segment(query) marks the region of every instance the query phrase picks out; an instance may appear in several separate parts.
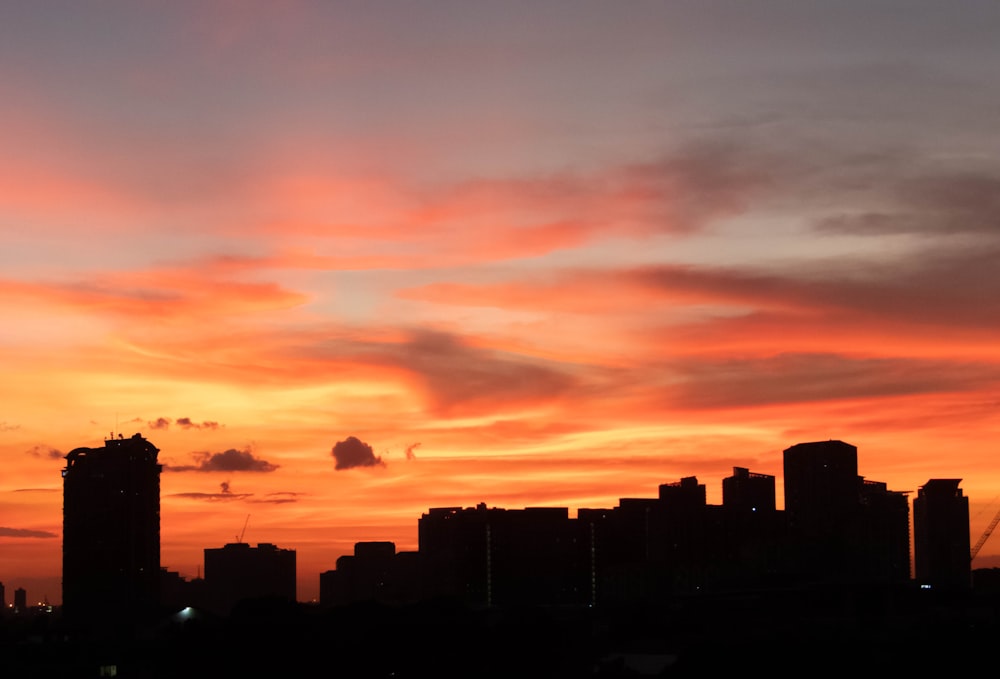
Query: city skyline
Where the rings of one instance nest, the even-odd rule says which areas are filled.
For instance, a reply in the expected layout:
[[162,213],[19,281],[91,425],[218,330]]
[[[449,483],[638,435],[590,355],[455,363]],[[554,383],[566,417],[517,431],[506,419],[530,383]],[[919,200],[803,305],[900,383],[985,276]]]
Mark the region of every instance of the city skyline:
[[[716,493],[707,493],[708,484],[694,475],[658,482],[651,491],[633,496],[620,496],[615,503],[600,507],[558,507],[548,506],[549,509],[565,510],[568,518],[575,519],[579,511],[591,512],[608,510],[613,511],[623,509],[626,503],[652,501],[663,497],[664,486],[675,487],[679,490],[689,484],[697,484],[704,495],[703,500],[708,507],[722,508],[726,501],[712,502],[707,499]],[[845,449],[853,450],[853,463],[857,475],[849,474],[846,478],[841,472],[840,480],[856,486],[856,492],[860,493],[862,484],[886,485],[876,479],[865,476],[857,458],[857,448],[848,442],[836,440],[827,441],[797,442],[782,451],[784,471],[788,471],[788,455],[790,451],[804,451],[808,456],[797,458],[804,462],[812,455],[820,456],[827,450],[841,451]],[[785,474],[777,473],[771,474],[764,470],[733,467],[731,475],[719,480],[720,494],[725,495],[724,484],[742,479],[768,477],[772,480],[773,508],[781,515],[787,508],[777,501],[777,497],[786,497]],[[186,573],[181,573],[169,564],[160,562],[161,570],[180,577],[182,582],[202,579],[209,552],[218,553],[237,545],[252,546],[249,541],[244,540],[251,515],[247,515],[243,528],[231,541],[217,545],[205,545],[201,552],[205,558],[198,566],[196,576]],[[318,572],[304,572],[300,569],[295,568],[297,600],[301,602],[315,602],[319,601],[320,580],[323,573],[337,569],[332,563]],[[910,577],[914,577],[913,566],[916,552],[914,522],[910,504],[915,511],[917,494],[907,497],[911,491],[903,491],[885,486],[883,492],[906,497],[907,512],[909,516],[907,539],[909,543]],[[504,507],[479,501],[475,506],[447,505],[426,508],[414,523],[419,529],[419,522],[429,515],[442,510],[458,510],[465,512],[475,509],[490,510],[531,510],[546,509],[542,506],[526,507]],[[153,444],[137,432],[128,438],[119,434],[106,439],[107,450],[113,454],[119,450],[129,449],[134,445],[137,449],[158,451]],[[1000,514],[1000,509],[978,540],[970,534],[965,538],[969,545],[977,541],[968,568],[970,572],[978,568],[996,567],[975,559],[979,549],[985,545]],[[839,494],[842,501],[844,486],[826,489],[802,487],[808,495],[816,495],[812,502],[818,502],[824,513],[836,514],[834,505],[827,506],[828,499],[823,499],[827,493]],[[418,543],[400,545],[396,539],[384,538],[379,540],[359,540],[352,545],[351,551],[340,556],[353,555],[359,544],[390,543],[401,552],[418,552]],[[947,486],[964,495],[960,479],[928,479],[918,488]],[[30,598],[30,605],[46,604],[57,605],[62,603],[62,596],[52,597],[47,593],[39,598]],[[297,550],[263,540],[255,544],[261,548],[266,547],[291,553],[294,562],[297,555]],[[67,459],[67,472],[77,454],[101,453],[102,449],[76,448]],[[306,562],[313,563],[312,555],[307,555]],[[84,507],[77,501],[78,506],[74,513]],[[66,576],[61,576],[59,581],[66,583]],[[157,537],[162,527],[157,526]],[[18,589],[23,589],[23,585],[16,585]],[[80,555],[88,554],[85,549]],[[90,597],[101,596],[91,593]],[[846,524],[840,529],[848,529]]]
[[[688,475],[706,484],[711,504],[721,502],[721,480],[736,466],[780,476],[782,450],[799,441],[842,440],[858,446],[861,474],[912,495],[930,478],[958,478],[968,499],[973,544],[1000,508],[1000,354],[996,340],[1000,315],[1000,139],[997,135],[1000,6],[975,0],[954,11],[926,1],[615,4],[594,2],[426,3],[405,8],[386,2],[221,3],[184,1],[151,5],[6,3],[0,10],[0,269],[0,406],[0,582],[59,600],[63,469],[68,451],[139,432],[161,449],[161,564],[195,578],[206,549],[242,539],[297,550],[301,597],[316,598],[318,576],[358,542],[388,540],[405,550],[416,547],[416,517],[428,508],[457,505],[607,507]],[[990,540],[975,564],[1000,567],[1000,543]]]

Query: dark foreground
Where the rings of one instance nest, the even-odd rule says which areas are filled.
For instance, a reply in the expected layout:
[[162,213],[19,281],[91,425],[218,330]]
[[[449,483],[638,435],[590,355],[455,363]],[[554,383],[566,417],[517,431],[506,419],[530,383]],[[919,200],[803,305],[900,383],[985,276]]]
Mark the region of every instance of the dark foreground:
[[76,678],[109,676],[160,679],[212,677],[509,677],[704,677],[726,672],[767,672],[772,676],[857,674],[922,672],[936,666],[953,675],[979,668],[998,640],[1000,599],[994,595],[898,590],[833,590],[756,592],[678,599],[662,606],[632,606],[614,609],[472,609],[450,602],[431,602],[402,606],[360,604],[324,609],[314,605],[251,601],[223,619],[192,611],[169,612],[145,625],[71,626],[56,612],[4,617],[0,639],[0,677]]

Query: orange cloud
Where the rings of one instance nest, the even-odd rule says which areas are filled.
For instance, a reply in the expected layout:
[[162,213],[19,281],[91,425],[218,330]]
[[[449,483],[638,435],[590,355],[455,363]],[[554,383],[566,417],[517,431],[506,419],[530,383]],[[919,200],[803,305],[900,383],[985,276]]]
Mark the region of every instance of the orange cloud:
[[23,304],[27,301],[71,309],[74,313],[100,314],[127,319],[131,323],[144,318],[160,320],[223,317],[274,309],[287,308],[303,304],[307,299],[305,295],[289,291],[274,283],[217,280],[189,271],[149,271],[100,274],[69,282],[32,283],[13,280],[0,280],[0,299],[12,304]]

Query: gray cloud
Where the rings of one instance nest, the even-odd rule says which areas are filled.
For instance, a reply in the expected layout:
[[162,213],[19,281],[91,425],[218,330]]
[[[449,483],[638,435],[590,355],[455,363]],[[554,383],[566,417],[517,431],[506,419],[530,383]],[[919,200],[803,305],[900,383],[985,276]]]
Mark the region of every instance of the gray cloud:
[[384,349],[387,353],[381,358],[418,375],[425,387],[432,408],[443,414],[474,413],[482,410],[495,412],[498,407],[550,400],[572,389],[575,380],[552,364],[511,353],[475,347],[463,343],[455,336],[443,333],[420,331],[413,334],[407,343]]
[[193,453],[197,462],[193,465],[164,465],[164,471],[185,471],[212,472],[238,471],[249,472],[274,472],[279,466],[258,458],[249,450],[229,449],[220,453]]
[[160,417],[155,420],[148,422],[147,425],[150,429],[168,429],[170,425],[171,421],[169,418]]
[[195,422],[189,417],[184,417],[178,418],[173,423],[170,418],[160,417],[155,420],[148,422],[147,425],[152,429],[167,429],[173,424],[184,429],[217,429],[220,427],[219,423],[212,421],[206,421],[199,423]]
[[341,470],[359,467],[367,467],[384,465],[382,459],[374,455],[372,447],[352,435],[346,439],[338,442],[333,447],[331,453],[336,461],[335,470]]
[[225,501],[242,500],[252,497],[252,494],[245,493],[241,494],[232,493],[230,489],[230,484],[228,481],[220,482],[220,491],[216,493],[208,493],[192,492],[175,494],[171,497],[181,497],[189,499],[202,500],[213,502]]
[[26,451],[26,454],[36,458],[57,459],[61,459],[66,455],[62,452],[49,446],[41,445],[37,445]]
[[994,264],[1000,259],[999,242],[993,245],[938,247],[912,253],[905,259],[884,261],[875,266],[845,258],[766,271],[733,268],[651,267],[626,273],[636,283],[661,289],[665,298],[685,294],[706,302],[746,305],[756,308],[756,313],[811,317],[822,312],[829,320],[832,314],[839,315],[841,324],[869,328],[904,323],[945,329],[956,326],[980,330],[1000,327],[1000,268]]
[[188,417],[177,418],[176,425],[186,429],[192,428],[203,429],[216,429],[220,426],[217,422],[207,421],[201,423],[197,423],[193,421]]
[[820,232],[872,236],[909,233],[929,236],[940,235],[952,236],[962,234],[990,234],[1000,237],[1000,171],[994,168],[958,171],[930,168],[918,174],[898,167],[894,161],[879,169],[880,179],[871,183],[870,196],[866,203],[876,202],[878,209],[833,214],[817,221],[816,227]]
[[841,399],[949,392],[983,386],[1000,380],[1000,368],[989,365],[940,360],[881,358],[855,358],[833,354],[807,354],[795,353],[763,358],[717,360],[688,358],[658,369],[671,384],[663,389],[671,408],[709,408],[836,400]]

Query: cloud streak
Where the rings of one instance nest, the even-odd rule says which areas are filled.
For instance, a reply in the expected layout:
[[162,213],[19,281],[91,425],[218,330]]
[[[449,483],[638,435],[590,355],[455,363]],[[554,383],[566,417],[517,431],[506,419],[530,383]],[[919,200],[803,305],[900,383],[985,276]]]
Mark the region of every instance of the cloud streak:
[[48,539],[61,537],[58,533],[54,533],[49,531],[44,531],[28,529],[21,529],[6,527],[0,527],[0,537],[23,538],[33,538]]

